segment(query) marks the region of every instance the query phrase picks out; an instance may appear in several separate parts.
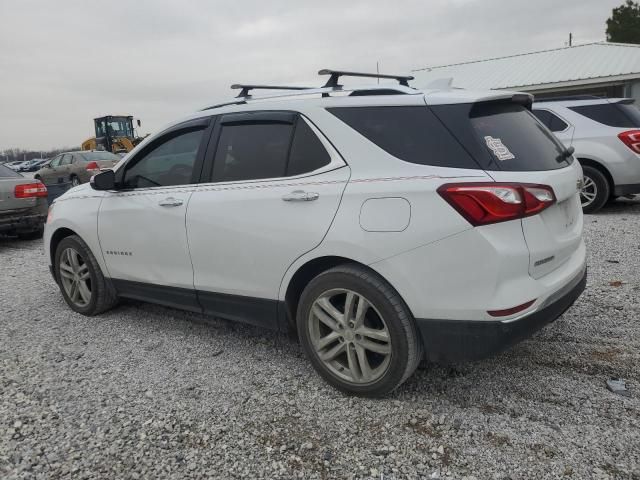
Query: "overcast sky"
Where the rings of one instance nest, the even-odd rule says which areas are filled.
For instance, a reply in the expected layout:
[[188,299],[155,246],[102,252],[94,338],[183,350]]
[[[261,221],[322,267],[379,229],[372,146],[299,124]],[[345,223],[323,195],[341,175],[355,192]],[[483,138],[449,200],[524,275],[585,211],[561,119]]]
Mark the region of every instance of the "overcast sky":
[[318,85],[322,80],[315,75],[320,67],[374,71],[379,60],[382,72],[405,73],[411,69],[565,46],[570,31],[574,33],[574,44],[605,40],[605,21],[621,0],[427,0],[360,1],[352,0],[280,1],[258,0],[231,1],[191,0],[0,0],[0,150],[14,147],[40,149],[78,145],[93,133],[93,117],[109,114],[131,114],[143,120],[142,132],[153,132],[166,123],[206,105],[231,98],[230,84],[239,82]]

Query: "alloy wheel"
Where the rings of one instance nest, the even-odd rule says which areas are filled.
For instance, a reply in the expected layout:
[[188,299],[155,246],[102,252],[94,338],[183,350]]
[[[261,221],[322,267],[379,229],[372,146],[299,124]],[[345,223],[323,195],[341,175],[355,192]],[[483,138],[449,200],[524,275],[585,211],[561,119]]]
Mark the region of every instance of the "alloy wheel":
[[73,188],[74,187],[80,185],[80,182],[78,178],[74,176],[74,177],[71,178],[71,183]]
[[350,290],[342,289],[332,289],[321,294],[313,303],[308,319],[309,337],[316,354],[327,370],[342,380],[359,385],[373,383],[384,375],[390,363],[392,351],[391,338],[386,324],[381,314],[364,296]]
[[593,179],[587,176],[583,176],[583,185],[580,194],[581,204],[583,208],[588,206],[592,204],[595,200],[598,193],[598,189],[596,184]]
[[72,303],[80,308],[86,307],[91,302],[92,291],[91,278],[88,264],[83,259],[79,253],[73,248],[67,248],[62,252],[59,262],[59,273],[61,282],[67,296]]

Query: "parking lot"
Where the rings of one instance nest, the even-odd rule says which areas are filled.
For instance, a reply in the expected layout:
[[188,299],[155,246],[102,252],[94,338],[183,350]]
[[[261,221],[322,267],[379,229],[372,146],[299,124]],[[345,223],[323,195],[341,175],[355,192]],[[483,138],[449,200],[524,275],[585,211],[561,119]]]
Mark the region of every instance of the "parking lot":
[[[344,396],[328,386],[317,376],[294,340],[260,330],[151,305],[129,302],[102,316],[88,319],[69,310],[47,272],[41,241],[23,242],[1,237],[0,241],[0,478],[203,478],[367,478],[474,478],[478,479],[581,478],[640,478],[640,200],[621,200],[585,218],[585,235],[589,252],[589,281],[587,291],[565,315],[531,339],[492,359],[472,364],[422,369],[388,399],[372,400]],[[619,376],[627,380],[628,398],[606,390],[606,379]]]

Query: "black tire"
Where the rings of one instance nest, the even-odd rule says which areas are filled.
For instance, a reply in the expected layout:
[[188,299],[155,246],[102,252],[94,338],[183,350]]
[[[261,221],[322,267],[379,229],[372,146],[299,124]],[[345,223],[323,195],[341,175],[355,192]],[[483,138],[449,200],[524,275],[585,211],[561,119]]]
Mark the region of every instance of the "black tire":
[[584,180],[590,179],[593,183],[595,187],[595,198],[590,202],[592,203],[585,204],[584,198],[581,194],[581,198],[583,213],[588,214],[596,212],[606,204],[611,195],[611,191],[609,183],[605,175],[599,169],[586,165],[582,165]]
[[[87,316],[93,316],[106,311],[114,307],[118,302],[118,298],[114,288],[109,280],[105,278],[94,256],[84,241],[79,236],[73,235],[63,239],[57,247],[54,258],[54,271],[63,297],[70,308],[77,312]],[[69,297],[63,286],[60,270],[60,262],[62,254],[67,248],[72,248],[77,252],[88,268],[91,284],[91,296],[90,300],[86,306],[80,307],[73,302]]]
[[[307,356],[318,373],[331,385],[342,392],[368,397],[379,397],[390,393],[411,376],[423,358],[422,343],[416,328],[414,320],[407,306],[397,292],[379,275],[361,266],[353,264],[346,264],[323,272],[313,279],[304,290],[301,296],[297,313],[297,326],[299,339]],[[347,289],[365,297],[383,318],[388,330],[391,341],[391,356],[387,367],[382,376],[374,382],[363,385],[349,382],[334,375],[318,356],[310,337],[311,322],[310,317],[311,309],[316,299],[324,293],[334,289]]]
[[44,230],[42,226],[41,228],[38,229],[33,231],[27,232],[21,232],[17,233],[18,238],[21,240],[33,240],[42,238]]

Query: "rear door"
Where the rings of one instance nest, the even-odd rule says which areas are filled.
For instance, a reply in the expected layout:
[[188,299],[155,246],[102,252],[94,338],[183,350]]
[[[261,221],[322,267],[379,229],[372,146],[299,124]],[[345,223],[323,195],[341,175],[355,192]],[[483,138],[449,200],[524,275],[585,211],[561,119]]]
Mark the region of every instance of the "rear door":
[[539,278],[559,267],[579,248],[582,236],[582,212],[579,196],[579,191],[582,174],[580,163],[564,156],[564,147],[545,126],[540,123],[526,107],[512,102],[487,102],[483,103],[433,107],[437,114],[449,125],[455,125],[457,136],[481,164],[487,173],[497,182],[515,182],[547,185],[552,187],[556,198],[556,203],[539,214],[521,219],[524,236],[530,253],[529,273],[532,277]]
[[194,283],[201,304],[207,313],[277,329],[277,301],[280,284],[288,267],[300,256],[318,246],[331,225],[349,176],[349,170],[333,147],[308,120],[295,112],[252,112],[222,115],[215,132],[205,180],[210,182],[197,188],[191,197],[187,213],[187,231],[194,271]]

